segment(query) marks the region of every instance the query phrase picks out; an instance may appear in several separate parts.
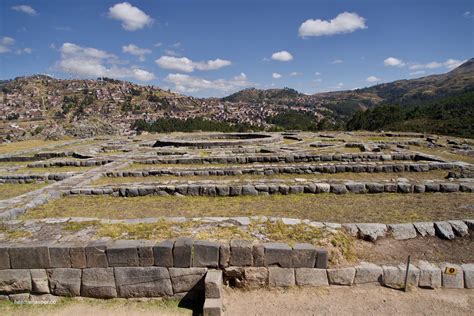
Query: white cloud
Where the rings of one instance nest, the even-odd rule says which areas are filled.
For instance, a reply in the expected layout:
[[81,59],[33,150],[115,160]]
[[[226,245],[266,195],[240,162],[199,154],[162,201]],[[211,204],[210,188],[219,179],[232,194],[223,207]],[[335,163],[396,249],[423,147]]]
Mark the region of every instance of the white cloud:
[[26,54],[30,54],[32,53],[32,49],[27,47],[28,48],[18,49],[16,52],[17,55]]
[[180,92],[186,93],[190,93],[205,90],[216,90],[224,92],[229,92],[248,87],[253,85],[252,83],[247,81],[247,77],[245,73],[241,73],[241,74],[230,79],[224,79],[208,80],[203,78],[182,74],[169,74],[163,81],[173,84],[176,90]]
[[181,53],[171,49],[166,49],[165,48],[164,53],[169,56],[173,56],[178,57],[182,55]]
[[425,74],[425,71],[423,70],[419,70],[409,73],[410,76],[414,76],[421,75]]
[[278,79],[282,78],[282,75],[278,73],[272,73],[272,78],[274,79]]
[[116,4],[112,7],[109,8],[109,12],[108,14],[110,18],[118,20],[122,22],[122,26],[125,30],[132,31],[144,28],[146,26],[151,26],[153,23],[153,19],[141,10],[127,2],[125,2]]
[[337,59],[332,61],[331,60],[331,64],[338,64],[343,63],[343,60],[339,59]]
[[299,28],[298,32],[300,37],[313,36],[327,36],[344,33],[350,33],[355,31],[359,29],[366,29],[365,19],[356,13],[344,12],[338,15],[333,19],[329,21],[318,19],[309,19],[302,23]]
[[319,72],[315,72],[316,77],[317,76],[320,76],[322,74]]
[[279,51],[281,52],[276,52],[272,54],[271,59],[278,61],[282,61],[285,62],[290,61],[294,58],[293,57],[289,52],[285,51]]
[[465,11],[463,14],[463,17],[468,18],[474,18],[474,14],[473,13],[469,11]]
[[130,44],[126,46],[122,46],[122,52],[131,54],[138,57],[140,61],[144,61],[145,59],[145,55],[150,54],[152,50],[148,49],[140,48],[137,46],[133,44]]
[[294,76],[292,77],[296,76],[300,76],[304,74],[300,72],[292,72],[291,71],[290,76]]
[[10,8],[13,10],[14,10],[18,12],[24,13],[31,16],[34,16],[38,14],[37,11],[30,6],[28,5],[17,5],[19,6],[14,6]]
[[154,74],[145,70],[139,68],[135,66],[129,67],[120,67],[116,65],[120,62],[116,56],[105,51],[94,48],[84,47],[71,43],[64,43],[60,49],[61,55],[60,59],[56,64],[56,68],[66,73],[68,73],[78,77],[90,78],[103,77],[107,77],[119,79],[124,78],[132,78],[141,81],[149,81],[155,78]]
[[162,56],[154,62],[160,67],[166,69],[176,70],[189,73],[195,70],[200,70],[204,71],[211,70],[215,70],[227,66],[231,65],[231,61],[219,59],[197,62],[195,62],[188,58],[184,57]]
[[450,70],[455,68],[461,65],[464,62],[454,59],[449,59],[444,62],[437,62],[435,61],[424,64],[415,63],[410,65],[409,68],[410,70],[431,69],[435,69],[439,68],[444,67]]
[[13,38],[9,37],[2,37],[4,38],[0,38],[0,53],[5,53],[10,52],[12,47],[15,43],[15,41]]
[[384,60],[384,64],[385,66],[400,67],[404,67],[405,65],[405,63],[400,59],[393,57],[389,57]]
[[160,42],[158,42],[154,44],[154,47],[161,47],[163,44]]
[[375,77],[377,76],[369,76],[370,77],[366,78],[366,81],[370,83],[376,82],[381,80],[382,79]]

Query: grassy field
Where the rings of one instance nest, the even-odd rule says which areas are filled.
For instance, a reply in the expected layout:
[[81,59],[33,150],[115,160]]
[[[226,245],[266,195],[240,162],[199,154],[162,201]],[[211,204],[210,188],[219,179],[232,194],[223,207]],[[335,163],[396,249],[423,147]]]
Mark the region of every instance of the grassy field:
[[22,217],[25,219],[36,218],[61,217],[135,218],[173,216],[199,217],[204,216],[267,216],[290,217],[320,221],[347,223],[352,222],[377,222],[388,223],[443,220],[452,219],[463,219],[471,217],[472,212],[462,207],[474,204],[473,195],[469,193],[456,193],[394,194],[384,193],[382,194],[346,194],[342,195],[326,194],[311,194],[285,195],[225,197],[172,197],[148,196],[132,198],[124,198],[105,196],[78,196],[66,197],[51,202],[29,211]]
[[273,180],[277,179],[286,180],[303,179],[319,181],[344,180],[359,181],[363,182],[372,181],[382,181],[396,179],[402,177],[412,181],[437,180],[443,180],[449,172],[441,170],[435,170],[428,172],[413,172],[391,173],[347,173],[325,174],[283,174],[267,176],[251,175],[227,176],[160,176],[138,177],[103,177],[95,181],[93,185],[106,185],[130,183],[148,183],[168,181],[201,181],[208,180],[217,181],[230,180],[234,181],[238,180],[243,182],[257,180]]
[[30,174],[47,173],[51,173],[72,172],[84,172],[92,169],[96,167],[96,166],[91,167],[87,166],[81,167],[67,166],[63,167],[59,167],[37,168],[31,168],[24,166],[26,167],[21,168],[16,171],[15,170],[15,174]]
[[55,144],[59,145],[68,142],[68,140],[53,141],[37,140],[26,140],[28,141],[15,142],[3,144],[0,145],[0,154],[3,154],[13,152],[28,150],[32,150],[40,148],[46,146],[54,145]]
[[39,189],[49,184],[47,183],[32,183],[28,184],[4,184],[0,185],[0,200],[2,200],[12,198],[26,193],[32,191]]
[[448,151],[445,149],[434,148],[416,147],[415,151],[419,151],[428,154],[434,155],[449,160],[461,161],[469,163],[474,164],[474,157],[465,155],[452,153]]

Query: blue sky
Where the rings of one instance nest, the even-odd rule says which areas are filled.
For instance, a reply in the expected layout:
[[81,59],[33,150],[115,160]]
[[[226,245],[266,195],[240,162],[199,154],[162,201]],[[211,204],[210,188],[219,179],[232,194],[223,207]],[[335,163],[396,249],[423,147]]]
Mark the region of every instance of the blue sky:
[[0,79],[8,79],[23,75],[42,73],[61,78],[93,78],[104,76],[127,80],[142,84],[155,85],[193,96],[223,96],[247,87],[268,88],[289,86],[305,93],[352,89],[405,78],[414,78],[448,71],[474,55],[474,4],[473,0],[417,1],[397,0],[328,1],[212,0],[165,0],[147,1],[51,0],[21,1],[1,0],[0,5]]

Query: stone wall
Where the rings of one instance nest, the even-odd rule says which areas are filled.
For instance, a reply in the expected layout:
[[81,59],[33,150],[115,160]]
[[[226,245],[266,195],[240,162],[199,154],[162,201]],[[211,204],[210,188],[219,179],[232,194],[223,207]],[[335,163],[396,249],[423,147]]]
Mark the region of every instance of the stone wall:
[[41,162],[29,164],[26,166],[29,168],[39,168],[58,167],[73,166],[78,167],[82,167],[99,166],[107,164],[112,162],[114,161],[109,159],[105,159],[103,160],[71,160],[51,161]]
[[3,183],[18,184],[38,182],[61,181],[67,178],[77,175],[77,173],[70,172],[68,173],[62,173],[30,174],[4,175],[0,175],[0,184]]

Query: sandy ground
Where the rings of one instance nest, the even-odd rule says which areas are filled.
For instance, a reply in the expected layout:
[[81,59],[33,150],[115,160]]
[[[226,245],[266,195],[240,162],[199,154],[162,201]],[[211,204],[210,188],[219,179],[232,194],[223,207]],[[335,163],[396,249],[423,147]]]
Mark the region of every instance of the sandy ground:
[[226,289],[224,300],[226,315],[351,315],[471,315],[474,308],[474,290],[450,290],[446,289],[432,290],[414,289],[407,293],[378,286],[364,285],[364,286],[342,287],[333,286],[322,288],[294,288],[286,290],[272,290],[264,289],[252,291],[244,291],[232,289]]

